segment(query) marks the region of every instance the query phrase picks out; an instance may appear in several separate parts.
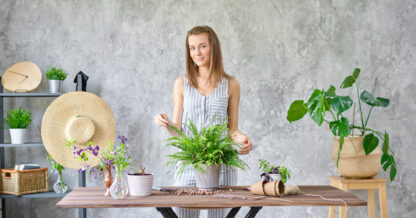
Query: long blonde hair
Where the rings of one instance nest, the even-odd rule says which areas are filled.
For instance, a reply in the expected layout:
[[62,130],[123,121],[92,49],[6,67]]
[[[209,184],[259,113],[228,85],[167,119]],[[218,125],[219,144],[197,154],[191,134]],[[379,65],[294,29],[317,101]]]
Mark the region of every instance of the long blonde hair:
[[197,81],[198,69],[199,68],[196,63],[195,64],[190,55],[190,51],[189,46],[188,39],[190,35],[196,35],[205,33],[207,34],[211,49],[210,70],[209,82],[212,84],[216,84],[220,82],[223,77],[228,78],[229,80],[230,76],[224,72],[221,49],[219,40],[216,34],[213,29],[208,26],[197,26],[188,31],[186,39],[186,71],[188,80],[190,85],[196,88],[198,87]]

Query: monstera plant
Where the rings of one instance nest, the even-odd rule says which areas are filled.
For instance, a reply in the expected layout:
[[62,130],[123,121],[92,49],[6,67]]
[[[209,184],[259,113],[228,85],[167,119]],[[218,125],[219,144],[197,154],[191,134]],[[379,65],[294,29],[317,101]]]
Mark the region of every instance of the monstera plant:
[[[319,126],[326,122],[334,136],[336,136],[338,145],[337,152],[336,165],[338,166],[340,156],[344,143],[345,138],[349,138],[354,137],[352,133],[354,129],[358,130],[363,138],[362,143],[365,155],[370,155],[378,146],[381,139],[381,148],[382,153],[380,162],[386,172],[390,167],[390,180],[393,181],[397,171],[393,150],[389,147],[389,134],[385,131],[384,133],[373,129],[367,126],[370,116],[374,108],[381,107],[387,107],[389,104],[389,99],[380,97],[375,97],[367,91],[360,92],[357,80],[360,73],[360,69],[356,68],[353,73],[345,78],[340,87],[340,88],[345,89],[353,87],[356,89],[357,99],[360,116],[360,124],[356,126],[354,122],[355,108],[355,104],[350,96],[340,96],[336,94],[336,88],[332,84],[328,90],[323,90],[315,89],[306,103],[304,100],[297,100],[292,103],[288,111],[287,118],[289,122],[300,120],[308,113],[311,119]],[[345,116],[345,112],[353,107],[354,109],[352,122]],[[364,103],[370,107],[368,114],[364,116],[362,108]]]

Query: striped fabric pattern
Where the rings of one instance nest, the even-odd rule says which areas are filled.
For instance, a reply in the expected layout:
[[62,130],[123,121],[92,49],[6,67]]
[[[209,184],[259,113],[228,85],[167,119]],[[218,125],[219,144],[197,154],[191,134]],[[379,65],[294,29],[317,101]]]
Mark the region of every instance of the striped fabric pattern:
[[[203,128],[211,124],[215,125],[220,123],[228,117],[227,109],[228,107],[228,79],[223,78],[214,91],[214,92],[206,96],[201,95],[196,88],[189,85],[186,75],[184,75],[184,92],[183,107],[182,130],[187,137],[192,137],[191,131],[185,126],[191,119],[195,124],[199,131]],[[196,184],[194,171],[192,167],[188,167],[180,175],[175,173],[175,186],[195,186]],[[230,186],[232,185],[236,185],[237,181],[237,169],[221,166],[220,185]],[[200,211],[180,208],[175,208],[175,211],[179,218],[194,218],[199,217]],[[208,218],[220,218],[225,217],[229,210],[230,209],[222,209],[218,210],[208,210]],[[217,114],[217,118],[211,123],[212,120],[215,114]]]

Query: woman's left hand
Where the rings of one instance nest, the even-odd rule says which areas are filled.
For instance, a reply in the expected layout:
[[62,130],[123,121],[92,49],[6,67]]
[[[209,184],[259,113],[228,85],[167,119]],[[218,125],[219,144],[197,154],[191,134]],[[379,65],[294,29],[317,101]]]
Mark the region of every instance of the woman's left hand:
[[242,135],[240,135],[233,137],[233,141],[237,143],[242,145],[242,147],[239,152],[241,153],[239,154],[248,154],[253,148],[252,142],[251,141],[249,137],[241,134]]

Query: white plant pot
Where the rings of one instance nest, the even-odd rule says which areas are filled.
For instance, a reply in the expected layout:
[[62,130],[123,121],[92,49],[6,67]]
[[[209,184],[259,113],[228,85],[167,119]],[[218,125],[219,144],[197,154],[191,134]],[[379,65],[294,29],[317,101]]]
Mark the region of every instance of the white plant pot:
[[48,80],[49,82],[49,92],[52,93],[56,93],[61,92],[61,91],[63,80]]
[[283,180],[281,178],[281,174],[269,174],[269,175],[271,179],[270,183],[272,181]]
[[200,172],[195,169],[196,186],[201,190],[214,190],[218,188],[219,187],[220,173],[221,166],[219,165],[212,165],[208,167],[203,167],[204,171]]
[[11,140],[11,144],[24,144],[25,140],[26,129],[18,128],[14,128],[16,129],[8,129],[10,130]]
[[132,196],[146,196],[151,195],[153,184],[154,175],[153,174],[147,175],[129,175],[131,174],[127,175],[129,188],[131,197]]

